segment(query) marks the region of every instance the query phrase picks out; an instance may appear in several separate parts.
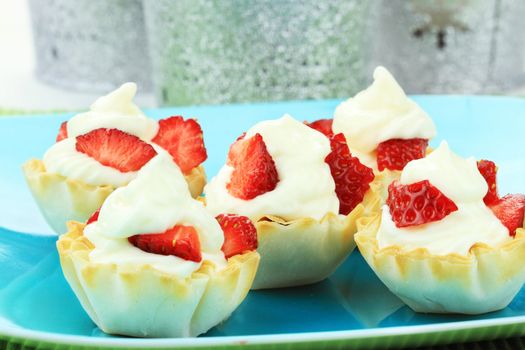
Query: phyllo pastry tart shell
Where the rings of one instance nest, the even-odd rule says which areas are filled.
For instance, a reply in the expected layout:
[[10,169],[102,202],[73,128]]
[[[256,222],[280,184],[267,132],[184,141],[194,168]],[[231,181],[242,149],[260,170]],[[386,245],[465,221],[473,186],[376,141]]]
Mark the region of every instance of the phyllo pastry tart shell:
[[402,246],[393,245],[379,249],[377,235],[381,220],[381,215],[360,218],[357,223],[358,229],[355,239],[359,250],[369,265],[386,286],[416,312],[478,314],[504,309],[513,299],[525,282],[525,265],[520,263],[525,255],[525,229],[519,228],[514,239],[494,247],[483,243],[475,243],[470,249],[468,255],[455,254],[437,255],[432,254],[425,248],[421,248],[405,251]]
[[227,266],[218,270],[215,264],[207,260],[202,263],[201,267],[186,278],[181,279],[147,265],[136,267],[129,267],[106,263],[96,263],[90,260],[89,254],[95,248],[83,234],[84,224],[76,222],[68,222],[69,231],[60,237],[57,246],[64,275],[86,311],[99,328],[107,333],[141,337],[191,337],[204,333],[225,319],[234,311],[247,295],[256,273],[260,255],[255,252],[248,252],[241,255],[236,255],[227,260]]
[[261,256],[261,262],[252,289],[277,288],[304,285],[319,282],[330,276],[355,248],[354,234],[357,230],[356,220],[366,213],[378,213],[380,206],[380,199],[374,191],[369,190],[362,203],[357,206],[347,216],[328,213],[319,221],[312,218],[303,218],[295,220],[287,221],[279,217],[269,215],[261,218],[255,222],[258,239],[258,246],[257,250]]
[[[70,220],[84,222],[100,207],[109,194],[115,190],[115,187],[110,185],[91,185],[79,180],[68,178],[56,173],[51,173],[47,171],[43,161],[36,159],[31,159],[25,163],[22,167],[27,183],[36,202],[47,222],[56,233],[61,234],[67,231],[66,222]],[[203,166],[198,166],[192,170],[189,174],[184,175],[193,198],[197,198],[201,194],[206,182],[206,176]]]

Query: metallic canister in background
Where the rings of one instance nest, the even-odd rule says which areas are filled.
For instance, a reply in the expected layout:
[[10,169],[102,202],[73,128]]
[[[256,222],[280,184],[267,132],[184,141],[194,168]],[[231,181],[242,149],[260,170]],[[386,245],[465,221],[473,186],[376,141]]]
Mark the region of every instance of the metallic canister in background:
[[356,0],[302,1],[285,0],[279,1],[239,0],[144,0],[147,30],[150,43],[156,93],[162,104],[179,104],[222,103],[226,102],[345,97],[351,95],[363,87],[365,60],[363,47],[365,26],[367,19],[368,2]]
[[29,0],[36,54],[36,74],[39,79],[51,85],[86,92],[106,92],[127,81],[135,81],[139,84],[141,91],[151,90],[151,71],[144,25],[144,20],[141,0],[79,0],[75,1],[65,0]]
[[368,66],[369,73],[378,63],[387,66],[409,93],[459,93],[463,94],[490,93],[505,93],[525,84],[525,0],[377,0],[371,10],[370,25],[368,34],[371,47],[371,59]]

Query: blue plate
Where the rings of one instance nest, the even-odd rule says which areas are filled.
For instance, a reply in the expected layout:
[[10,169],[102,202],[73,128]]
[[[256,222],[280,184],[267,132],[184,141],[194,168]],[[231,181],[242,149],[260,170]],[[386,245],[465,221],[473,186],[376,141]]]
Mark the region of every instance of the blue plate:
[[[252,344],[260,347],[282,345],[300,348],[316,345],[337,346],[422,345],[447,341],[489,338],[512,335],[525,334],[525,289],[521,292],[507,308],[498,312],[476,316],[415,314],[383,286],[358,253],[354,252],[332,277],[323,282],[305,287],[251,292],[245,301],[228,320],[201,337],[194,339],[138,339],[107,336],[90,321],[63,278],[55,249],[56,238],[45,223],[26,188],[20,167],[23,162],[32,157],[41,158],[44,152],[53,142],[60,123],[71,115],[59,115],[17,116],[0,118],[0,158],[2,165],[0,178],[0,235],[0,339],[32,345],[65,347],[72,346],[103,347],[196,347],[233,346],[237,344]],[[492,159],[499,165],[500,193],[525,192],[525,100],[499,97],[417,96],[416,100],[435,120],[440,135],[431,143],[435,147],[441,139],[447,139],[454,150],[464,156]],[[176,114],[198,118],[203,128],[209,157],[205,165],[209,175],[214,175],[225,160],[229,145],[245,130],[258,121],[280,117],[285,112],[299,119],[311,120],[330,117],[339,100],[261,104],[157,109],[145,112],[150,116],[160,118]]]

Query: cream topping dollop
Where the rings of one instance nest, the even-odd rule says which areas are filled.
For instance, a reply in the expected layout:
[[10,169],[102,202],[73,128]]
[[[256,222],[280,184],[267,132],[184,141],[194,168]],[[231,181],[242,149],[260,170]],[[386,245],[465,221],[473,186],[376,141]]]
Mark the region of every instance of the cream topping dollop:
[[53,173],[57,173],[68,178],[82,181],[92,185],[110,185],[116,187],[125,185],[136,176],[136,172],[122,172],[116,169],[103,165],[94,159],[76,150],[76,137],[99,128],[117,129],[136,136],[149,143],[158,131],[158,122],[145,116],[133,102],[137,87],[135,83],[125,83],[119,88],[105,96],[101,97],[94,102],[88,112],[77,114],[70,119],[67,124],[68,137],[50,147],[43,157],[43,161],[47,171]]
[[198,233],[203,256],[203,260],[210,260],[220,266],[225,266],[226,261],[221,250],[224,239],[222,230],[215,218],[208,213],[202,203],[192,198],[182,173],[167,152],[160,150],[158,154],[138,172],[137,177],[126,186],[116,189],[106,200],[100,210],[98,220],[85,227],[84,234],[95,246],[89,257],[95,262],[137,266],[150,265],[162,271],[182,277],[186,277],[200,267],[200,263],[185,260],[175,256],[163,256],[142,251],[128,242],[128,237],[138,234],[161,233],[177,225],[193,226]]
[[484,243],[494,247],[511,239],[508,230],[485,204],[483,199],[488,189],[486,182],[478,170],[475,158],[464,159],[451,151],[446,142],[442,142],[440,146],[425,158],[412,161],[407,164],[401,174],[400,183],[406,185],[420,181],[427,180],[455,203],[458,209],[438,221],[410,227],[398,228],[392,220],[388,205],[383,206],[381,224],[377,234],[379,249],[394,245],[399,246],[408,251],[419,248],[426,248],[431,254],[442,255],[453,253],[467,255],[471,247],[476,243]]
[[435,125],[432,120],[423,109],[407,96],[401,87],[390,73],[384,67],[380,66],[375,69],[373,76],[375,81],[368,88],[340,104],[334,112],[333,129],[335,133],[344,133],[350,149],[363,154],[371,155],[380,143],[392,139],[406,139],[417,138],[430,139],[434,137],[436,133]]
[[68,121],[67,125],[68,137],[74,137],[99,128],[115,128],[138,137],[146,141],[150,141],[156,134],[158,130],[158,122],[144,115],[140,108],[135,105],[133,101],[136,94],[137,88],[135,83],[127,82],[114,91],[97,99],[91,106],[88,112],[77,114]]
[[249,138],[257,133],[261,135],[269,153],[273,158],[279,177],[279,181],[275,189],[260,195],[250,200],[244,200],[231,196],[226,187],[229,182],[233,168],[225,164],[205,188],[207,208],[214,216],[222,213],[233,213],[247,216],[255,220],[266,215],[278,216],[286,220],[290,220],[309,217],[318,220],[328,213],[338,213],[339,207],[339,202],[335,192],[335,184],[329,168],[324,159],[330,153],[330,144],[328,139],[322,134],[312,129],[288,115],[284,115],[281,119],[264,121],[255,125],[247,131],[245,138]]

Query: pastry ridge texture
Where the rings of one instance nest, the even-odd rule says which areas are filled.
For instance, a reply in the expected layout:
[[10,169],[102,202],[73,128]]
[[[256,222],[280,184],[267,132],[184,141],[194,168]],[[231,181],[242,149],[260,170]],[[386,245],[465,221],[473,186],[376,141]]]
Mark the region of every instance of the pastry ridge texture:
[[[104,201],[116,188],[109,185],[105,185],[101,186],[88,184],[80,180],[72,179],[68,178],[56,173],[51,173],[46,170],[43,161],[36,159],[31,159],[22,166],[26,181],[35,200],[40,210],[48,223],[57,234],[61,234],[67,231],[66,222],[70,220],[84,222],[101,206]],[[201,165],[191,170],[190,174],[184,175],[191,194],[193,198],[197,198],[201,194],[206,182],[206,174],[203,166]]]
[[382,217],[379,215],[363,217],[357,221],[358,231],[355,238],[359,251],[376,274],[386,286],[416,312],[478,314],[504,309],[520,290],[525,281],[525,266],[521,262],[525,252],[525,228],[519,228],[514,239],[494,247],[481,243],[475,243],[466,256],[458,254],[434,255],[424,248],[420,248],[404,252],[403,247],[395,245],[379,249],[376,237]]

